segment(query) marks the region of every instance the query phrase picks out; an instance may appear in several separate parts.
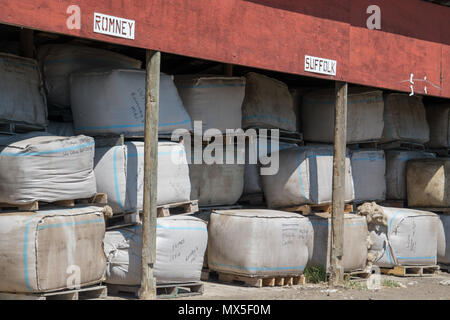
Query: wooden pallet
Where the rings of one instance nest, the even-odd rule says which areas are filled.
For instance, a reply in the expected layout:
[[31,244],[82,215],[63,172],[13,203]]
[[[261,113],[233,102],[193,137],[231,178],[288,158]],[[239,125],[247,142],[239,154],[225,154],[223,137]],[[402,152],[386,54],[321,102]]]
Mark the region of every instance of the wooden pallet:
[[[303,134],[301,133],[288,131],[280,129],[278,129],[279,131],[279,142],[290,143],[296,144],[300,146],[304,146]],[[266,128],[252,127],[248,129],[253,129],[256,131],[258,139],[259,138],[263,138],[270,139],[271,135],[271,129],[267,127],[267,133],[266,135],[263,131],[262,133],[261,130]]]
[[450,149],[446,148],[441,148],[443,149],[428,149],[426,150],[427,152],[436,153],[438,157],[450,157]]
[[371,275],[372,273],[367,271],[361,270],[356,270],[358,271],[345,272],[344,275],[344,279],[347,280],[353,280],[368,279]]
[[[187,283],[161,284],[157,284],[157,298],[164,299],[169,298],[173,298],[184,297],[189,296],[202,295],[204,291],[204,284],[200,282],[189,282]],[[109,295],[130,295],[136,298],[140,297],[140,286],[129,286],[121,285],[107,284]]]
[[219,282],[232,283],[242,283],[247,286],[260,288],[261,287],[286,286],[301,285],[305,284],[305,279],[303,275],[297,275],[275,276],[258,276],[252,277],[245,275],[241,275],[221,272],[217,272]]
[[45,127],[15,122],[8,122],[0,121],[0,133],[3,134],[12,134],[25,133],[35,131],[46,131]]
[[397,276],[402,277],[421,277],[432,276],[436,274],[440,269],[440,267],[436,265],[431,266],[394,266],[394,268],[380,268],[382,274]]
[[[60,207],[73,207],[78,204],[85,204],[100,205],[105,206],[107,203],[107,195],[104,193],[98,193],[90,198],[67,200],[62,200],[49,203],[41,201],[35,201],[31,203],[25,204],[14,204],[0,203],[0,211],[8,210],[9,211],[13,210],[24,211],[38,211],[42,207],[46,208],[55,206]],[[109,209],[107,214],[109,215]]]
[[241,196],[241,197],[238,202],[239,204],[248,205],[256,205],[254,206],[260,205],[264,205],[265,203],[264,193],[255,193],[253,194],[248,194]]
[[225,205],[221,206],[200,206],[198,211],[200,212],[198,213],[210,213],[214,211],[221,210],[234,210],[243,209],[243,206],[241,205]]
[[199,211],[198,200],[191,200],[191,201],[175,203],[162,205],[157,207],[157,217],[167,217],[171,215],[187,215],[192,214],[198,211]]
[[66,290],[44,293],[27,294],[17,293],[0,293],[0,300],[75,300],[98,299],[104,299],[107,295],[107,287],[102,285],[96,285],[83,288],[70,290]]
[[442,213],[447,214],[445,213],[450,213],[450,207],[441,208],[431,207],[410,207],[411,209],[423,211],[427,211],[431,212]]
[[364,141],[362,142],[347,144],[347,147],[352,150],[367,149],[377,149],[379,143],[376,141]]
[[394,142],[382,143],[379,144],[379,148],[386,150],[395,149],[405,150],[420,151],[425,151],[425,146],[422,144],[410,142],[402,141],[392,141]]
[[140,215],[136,212],[132,212],[128,213],[116,214],[111,216],[106,219],[106,230],[112,230],[124,227],[132,226],[140,223],[141,222]]
[[[280,208],[280,210],[284,211],[300,213],[304,215],[307,215],[318,212],[331,213],[332,211],[332,205],[330,204],[325,204],[323,205],[305,205],[290,207],[284,208]],[[353,204],[345,204],[344,211],[346,213],[350,213],[354,211]]]
[[450,265],[442,264],[439,265],[440,269],[440,270],[444,271],[448,273],[450,273]]
[[402,208],[406,208],[407,206],[406,201],[404,200],[382,200],[384,201],[379,201],[376,203],[382,206],[389,207]]

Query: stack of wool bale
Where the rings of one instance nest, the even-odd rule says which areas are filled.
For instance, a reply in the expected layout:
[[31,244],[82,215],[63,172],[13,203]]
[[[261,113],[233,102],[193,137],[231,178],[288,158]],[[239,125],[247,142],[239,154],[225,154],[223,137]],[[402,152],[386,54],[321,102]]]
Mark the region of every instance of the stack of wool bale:
[[[93,197],[97,191],[93,169],[94,149],[94,139],[83,135],[69,137],[49,134],[43,131],[47,128],[47,101],[43,88],[43,80],[36,60],[0,53],[0,120],[31,129],[43,130],[21,134],[0,135],[0,205],[2,209],[0,216],[0,237],[2,244],[0,251],[0,292],[17,293],[39,293],[65,289],[73,283],[67,279],[76,267],[79,272],[79,286],[102,282],[106,268],[106,259],[102,249],[105,226],[103,215],[104,208],[96,206],[78,206],[74,208],[37,208],[47,203]],[[11,208],[23,209],[18,212]]]
[[389,268],[396,266],[434,266],[437,262],[439,233],[441,233],[439,216],[431,212],[415,210],[406,208],[395,208],[383,207],[373,203],[366,203],[358,207],[358,214],[367,218],[372,244],[370,251],[371,256],[374,264],[380,267]]
[[[244,129],[265,129],[269,131],[271,129],[278,129],[284,132],[289,132],[293,133],[298,132],[297,109],[294,103],[294,96],[289,90],[286,84],[278,80],[256,73],[251,72],[246,75],[246,82],[245,97],[242,106],[242,124]],[[264,164],[273,163],[271,154],[278,151],[297,146],[292,143],[285,143],[281,142],[273,146],[271,140],[263,135],[260,131],[257,139],[247,141],[246,146],[246,155],[244,187],[243,195],[263,194],[261,182],[263,174],[260,167]]]
[[[143,136],[145,113],[145,70],[140,70],[141,62],[121,55],[103,50],[78,46],[52,45],[41,47],[39,54],[44,72],[48,97],[54,114],[70,112],[73,117],[73,133],[91,136],[92,144],[92,164],[95,190],[108,195],[108,202],[114,214],[136,213],[142,210],[143,204],[144,142],[139,138]],[[198,228],[202,221],[194,218],[158,218],[158,264],[162,272],[156,274],[158,282],[174,282],[199,280],[201,267],[207,239],[205,230],[199,232]],[[158,176],[157,205],[191,201],[191,187],[186,152],[183,144],[161,139],[158,143]],[[160,93],[159,134],[168,134],[177,129],[192,130],[191,118],[185,109],[171,75],[161,74],[160,81]],[[131,231],[124,229],[106,232],[105,249],[107,266],[106,279],[107,283],[139,284],[129,280],[117,281],[127,276],[117,274],[117,270],[127,270],[130,261],[131,274],[140,269],[140,250],[134,248],[130,251],[122,245],[130,240],[117,236]],[[94,149],[92,137],[115,136],[123,135],[126,141],[123,145],[108,146],[104,143]],[[73,135],[67,125],[72,123],[52,123],[49,130],[64,134]],[[183,273],[191,267],[191,273]],[[139,229],[139,224],[131,229]]]
[[[191,143],[189,171],[191,183],[191,199],[198,199],[200,206],[209,206],[232,205],[236,203],[242,194],[244,185],[244,150],[220,136],[228,131],[234,132],[242,127],[241,116],[241,109],[246,83],[245,78],[237,77],[211,76],[176,76],[175,82],[184,105],[192,120],[199,125],[194,125],[194,135]],[[217,150],[212,150],[213,144],[204,146],[196,145],[195,138],[202,133],[204,138],[209,141],[214,136],[224,144]],[[211,160],[206,156],[211,155]],[[196,131],[201,128],[201,132]],[[201,142],[201,137],[197,137]]]

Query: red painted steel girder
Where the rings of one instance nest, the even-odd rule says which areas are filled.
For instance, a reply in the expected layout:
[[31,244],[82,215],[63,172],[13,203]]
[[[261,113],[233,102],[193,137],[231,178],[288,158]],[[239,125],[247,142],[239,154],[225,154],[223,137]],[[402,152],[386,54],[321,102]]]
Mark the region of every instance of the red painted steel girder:
[[[413,73],[415,93],[425,94],[425,86],[429,95],[450,98],[450,8],[418,0],[302,0],[137,0],[133,1],[105,0],[92,1],[84,0],[0,0],[0,22],[35,29],[137,47],[151,49],[210,60],[321,78],[342,80],[359,84],[407,92],[411,91],[410,77]],[[136,20],[135,40],[113,37],[93,32],[94,12]],[[337,60],[337,76],[327,76],[304,72],[304,55]],[[368,30],[366,23],[370,15],[366,11],[370,5],[378,5],[381,11],[381,30]],[[78,5],[81,11],[81,29],[68,29],[66,22],[70,15],[66,9],[71,5]]]

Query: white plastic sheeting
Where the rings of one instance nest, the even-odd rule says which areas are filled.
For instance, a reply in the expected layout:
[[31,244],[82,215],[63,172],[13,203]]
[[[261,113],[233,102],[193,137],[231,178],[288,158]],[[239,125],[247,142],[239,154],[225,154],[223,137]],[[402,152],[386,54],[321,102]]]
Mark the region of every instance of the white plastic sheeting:
[[47,106],[40,72],[36,61],[34,60],[13,55],[0,53],[0,120],[21,122],[44,127],[47,125]]
[[276,128],[283,129],[288,131],[295,132],[297,127],[296,122],[296,116],[294,109],[293,99],[286,84],[275,79],[255,73],[251,72],[246,75],[246,81],[245,97],[242,106],[242,122],[243,128],[255,127],[266,128]]
[[209,234],[208,247],[208,265],[211,270],[247,275],[265,275],[269,276],[280,275],[301,275],[313,251],[313,228],[308,219],[298,214],[272,210],[254,209],[252,210],[220,210],[212,213],[208,227]]
[[407,141],[417,143],[425,143],[429,141],[430,133],[426,117],[425,107],[420,96],[410,96],[407,94],[400,94],[395,93],[386,95],[385,99],[384,118],[385,125],[383,132],[382,142],[401,141]]
[[72,73],[79,71],[97,68],[125,68],[140,69],[142,62],[137,60],[114,52],[91,47],[67,44],[52,44],[39,47],[38,52],[38,61],[44,76],[49,105],[61,108],[70,108],[70,91],[69,78]]
[[[77,284],[83,286],[101,282],[104,277],[106,266],[106,259],[103,249],[103,240],[105,233],[105,225],[102,207],[92,206],[81,206],[83,207],[46,210],[42,210],[34,212],[13,212],[0,214],[0,277],[0,291],[24,293],[54,291],[65,289],[70,285]],[[79,283],[75,283],[75,281],[79,275]]]
[[[364,270],[372,266],[368,261],[368,250],[370,246],[370,240],[366,218],[352,214],[344,214],[344,227],[343,266],[345,272]],[[329,214],[317,214],[308,217],[314,229],[314,239],[313,254],[311,259],[308,263],[309,266],[323,267],[328,273],[330,269],[331,231],[331,219]]]
[[205,131],[210,128],[214,128],[223,132],[227,129],[236,129],[241,128],[242,114],[241,108],[245,93],[245,78],[241,77],[236,77],[176,76],[175,81],[179,94],[188,113],[193,121],[202,121],[202,130]]
[[[153,270],[157,283],[172,283],[200,281],[203,260],[208,240],[208,234],[206,224],[203,220],[197,218],[185,216],[172,216],[164,218],[157,218],[156,249],[156,262]],[[104,243],[104,249],[107,259],[106,283],[128,285],[140,285],[141,281],[142,228],[141,224],[106,232]]]
[[[146,74],[144,70],[111,69],[76,73],[71,76],[71,97],[73,118],[76,132],[94,135],[108,134],[143,135],[145,118],[145,82]],[[191,120],[184,107],[173,81],[173,77],[162,73],[160,77],[159,114],[159,133],[170,133],[177,128],[192,129]]]
[[[352,143],[368,141],[379,141],[382,136],[384,124],[383,115],[384,108],[383,95],[382,91],[368,91],[355,90],[348,92],[347,131],[346,138],[347,143]],[[313,92],[304,96],[302,107],[302,123],[304,139],[307,141],[330,143],[334,143],[335,95],[335,91],[326,89]]]
[[363,201],[372,200],[386,200],[386,181],[385,176],[386,164],[384,152],[383,150],[355,150],[351,152],[351,160],[353,183],[354,184],[355,200]]
[[[267,204],[271,208],[276,208],[307,204],[318,204],[331,203],[332,197],[333,157],[333,148],[330,146],[308,146],[304,147],[292,148],[279,151],[279,171],[274,175],[262,175],[262,185]],[[347,154],[346,160],[345,181],[346,186],[345,195],[345,201],[348,202],[354,200],[354,191],[350,159]]]
[[[114,213],[131,212],[142,210],[143,206],[144,153],[144,142],[134,141],[121,146],[96,148],[95,153],[95,166],[94,170],[96,177],[98,192],[102,192],[108,194],[108,203],[112,208]],[[158,147],[157,205],[189,201],[191,189],[189,177],[189,171],[184,146],[179,143],[160,141]]]
[[67,137],[52,136],[41,131],[17,135],[0,137],[0,202],[14,204],[21,204],[30,203],[36,200],[50,202],[91,197],[97,192],[93,168],[94,148],[94,139],[83,135]]
[[434,213],[403,208],[391,208],[379,206],[374,203],[366,203],[358,208],[358,214],[367,217],[372,244],[371,252],[375,257],[374,264],[383,267],[392,267],[396,265],[435,265],[437,261],[437,248],[439,228],[439,217]]
[[406,185],[406,165],[407,161],[414,159],[434,158],[436,156],[432,153],[416,151],[409,151],[385,150],[386,168],[386,199],[391,200],[403,200],[407,198]]

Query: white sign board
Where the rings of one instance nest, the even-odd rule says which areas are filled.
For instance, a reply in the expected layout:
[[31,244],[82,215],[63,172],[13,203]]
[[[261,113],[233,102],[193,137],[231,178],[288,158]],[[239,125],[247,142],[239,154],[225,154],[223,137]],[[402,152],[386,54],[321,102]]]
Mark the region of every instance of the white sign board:
[[316,57],[305,55],[305,70],[306,72],[310,72],[328,75],[336,76],[337,62],[338,61],[333,60]]
[[122,38],[133,39],[134,41],[135,27],[135,21],[118,17],[116,17],[99,13],[94,13],[94,32]]

